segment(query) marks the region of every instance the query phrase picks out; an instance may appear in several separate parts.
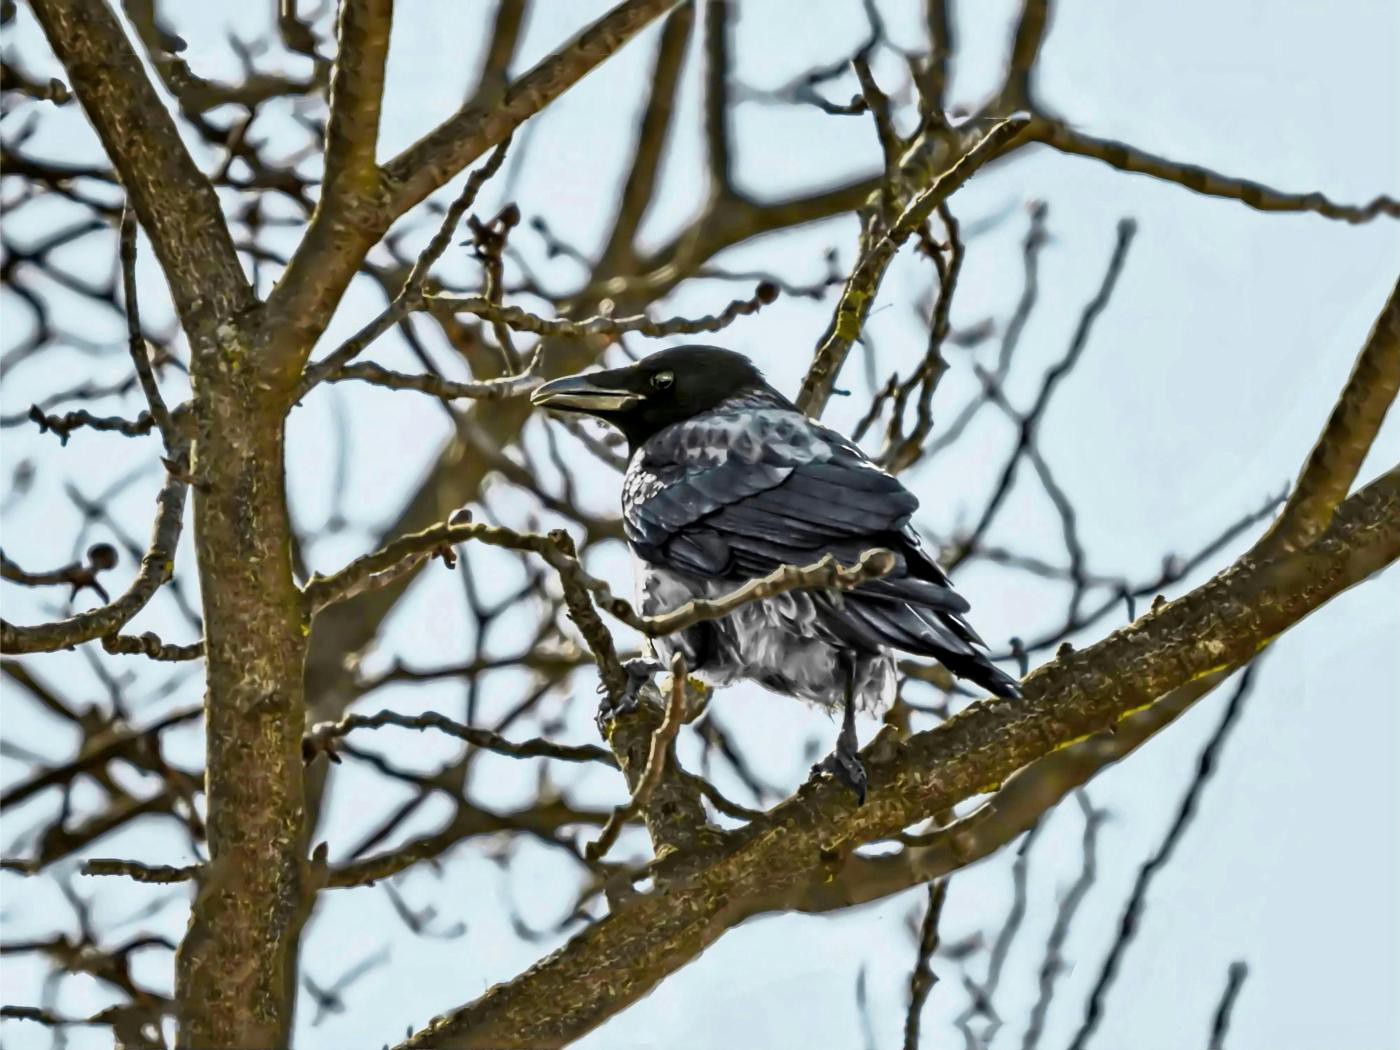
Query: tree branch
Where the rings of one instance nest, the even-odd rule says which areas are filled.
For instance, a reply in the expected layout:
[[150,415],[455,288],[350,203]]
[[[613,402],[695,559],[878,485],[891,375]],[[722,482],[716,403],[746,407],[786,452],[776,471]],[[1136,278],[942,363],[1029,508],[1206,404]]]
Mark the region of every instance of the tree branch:
[[137,221],[134,209],[123,208],[119,236],[119,254],[123,284],[123,295],[128,338],[128,347],[138,379],[147,402],[150,416],[159,432],[168,455],[173,455],[180,441],[175,423],[161,393],[151,365],[150,356],[141,326],[136,270],[137,248]]
[[1008,67],[999,101],[1000,109],[1004,112],[1032,109],[1032,78],[1048,28],[1049,12],[1049,0],[1024,0],[1013,38]]
[[36,0],[32,7],[56,56],[67,70],[72,88],[103,144],[151,241],[169,282],[180,317],[192,338],[211,335],[217,324],[250,308],[256,303],[230,238],[215,191],[187,152],[171,117],[154,90],[122,27],[105,0]]
[[489,321],[501,323],[512,329],[547,337],[582,339],[615,339],[622,334],[636,333],[652,338],[681,334],[711,333],[721,331],[740,317],[751,315],[778,299],[778,288],[773,282],[759,282],[752,297],[733,300],[718,313],[695,318],[673,318],[657,321],[645,315],[618,317],[598,316],[576,320],[543,318],[517,307],[499,305],[483,297],[440,294],[427,297],[429,308],[468,313]]
[[1141,865],[1119,923],[1118,931],[1104,959],[1088,1000],[1084,1019],[1069,1043],[1069,1050],[1083,1050],[1102,1019],[1105,999],[1115,980],[1123,956],[1137,931],[1152,879],[1167,864],[1198,809],[1200,797],[1217,767],[1218,757],[1239,717],[1252,686],[1252,667],[1245,671],[1220,720],[1199,756],[1196,771],[1179,804],[1172,823],[1161,843],[1148,860]]
[[411,717],[388,709],[371,715],[350,715],[337,722],[321,723],[311,728],[303,738],[303,755],[308,761],[322,753],[333,755],[336,741],[356,730],[391,726],[422,731],[432,729],[442,732],[480,748],[511,757],[522,758],[547,758],[571,762],[601,762],[608,765],[616,765],[608,750],[596,745],[562,745],[543,739],[512,741],[493,731],[455,722],[435,712]]
[[853,590],[868,582],[885,576],[895,568],[894,556],[884,548],[865,551],[854,565],[846,567],[830,554],[806,566],[783,565],[765,576],[751,580],[725,595],[710,599],[695,599],[670,612],[642,617],[625,601],[614,596],[599,581],[589,581],[601,608],[648,637],[661,637],[673,634],[701,622],[722,618],[744,605],[795,590],[820,589]]
[[[668,876],[663,891],[638,895],[512,982],[497,985],[475,1003],[446,1015],[401,1045],[408,1047],[558,1047],[572,1040],[632,1003],[750,913],[754,903],[809,880],[814,869],[866,842],[881,839],[1002,782],[1019,768],[1061,746],[1105,729],[1176,687],[1247,662],[1258,648],[1338,593],[1400,557],[1400,473],[1400,467],[1343,503],[1327,532],[1308,549],[1263,565],[1247,560],[1084,652],[1067,654],[1028,677],[1021,702],[986,701],[899,745],[881,737],[864,752],[872,788],[866,805],[857,808],[836,786],[809,783],[796,796],[712,850],[662,860],[657,877]],[[611,996],[596,996],[592,975],[607,973]]]
[[627,802],[615,809],[603,827],[598,838],[587,846],[585,856],[590,861],[597,862],[602,860],[615,842],[623,827],[643,811],[660,783],[683,719],[686,684],[686,670],[684,656],[679,652],[673,655],[671,662],[671,686],[663,719],[651,734],[646,762]]
[[353,207],[357,199],[373,196],[378,189],[379,173],[376,157],[385,72],[393,14],[393,0],[341,0],[337,28],[338,49],[330,82],[329,114],[326,122],[323,191],[322,200],[312,222],[336,223],[335,211]]
[[599,267],[606,271],[615,271],[623,265],[632,263],[636,233],[653,198],[662,157],[675,110],[676,96],[695,17],[694,4],[686,3],[676,8],[666,19],[650,80],[652,86],[637,132],[636,145],[631,167],[623,184],[609,239],[600,256]]
[[1160,157],[1121,142],[1096,138],[1074,130],[1061,122],[1043,117],[1035,117],[1029,132],[1031,138],[1064,153],[1093,158],[1124,172],[1138,173],[1178,184],[1196,193],[1239,201],[1254,209],[1267,212],[1311,212],[1327,218],[1355,224],[1370,221],[1380,215],[1400,219],[1400,201],[1382,194],[1363,206],[1340,204],[1317,192],[1302,194],[1285,193],[1259,183],[1221,174],[1206,168]]
[[921,924],[918,951],[914,968],[911,972],[909,1002],[906,1013],[903,1044],[904,1050],[919,1050],[919,1035],[922,1011],[937,979],[931,968],[930,961],[939,944],[939,923],[947,892],[948,883],[946,879],[939,879],[929,883],[926,910]]
[[1255,548],[1256,556],[1267,557],[1307,546],[1325,529],[1335,508],[1350,490],[1400,386],[1400,279],[1381,311],[1324,428],[1278,518]]
[[830,324],[818,346],[798,396],[797,405],[810,416],[819,417],[831,395],[839,371],[862,330],[887,269],[900,247],[927,221],[931,213],[988,161],[1004,152],[1031,123],[1028,117],[1012,116],[999,122],[910,200],[892,226],[862,253],[844,288]]
[[465,213],[471,208],[483,187],[502,165],[509,146],[508,138],[493,153],[486,163],[468,177],[462,191],[447,209],[437,231],[414,263],[404,283],[386,308],[358,332],[325,358],[307,367],[297,390],[298,400],[320,381],[336,373],[407,316],[424,305],[423,290],[431,269],[449,245]]
[[[1176,720],[1229,675],[1217,670],[1170,691],[1155,703],[1120,720],[1110,732],[1099,733],[1055,751],[1015,772],[982,806],[903,853],[873,858],[852,857],[835,878],[826,877],[806,888],[798,898],[771,903],[771,908],[793,907],[806,911],[825,911],[871,901],[950,872],[991,854],[1031,827],[1040,816],[1108,765],[1118,762]],[[1395,345],[1386,341],[1396,302],[1392,293],[1289,500],[1289,505],[1308,505],[1312,517],[1324,516],[1329,523],[1341,495],[1349,488],[1375,434],[1394,388],[1389,362]],[[1304,548],[1292,524],[1307,517],[1300,511],[1284,511],[1268,534],[1254,546],[1251,556],[1260,562]],[[1337,449],[1329,458],[1322,449]]]
[[553,101],[632,38],[652,20],[676,4],[677,0],[626,0],[506,88],[504,94],[479,107],[472,102],[382,168],[377,196],[330,230],[328,223],[312,225],[267,303],[265,330],[269,340],[287,345],[304,359],[327,323],[368,250],[380,239],[394,220],[442,186],[488,150],[504,141],[519,125]]
[[1234,961],[1228,967],[1226,984],[1213,1017],[1208,1050],[1225,1050],[1225,1037],[1228,1031],[1234,1006],[1248,973],[1248,965],[1242,961]]
[[366,589],[376,580],[391,581],[400,572],[457,543],[474,540],[494,546],[536,553],[559,572],[567,590],[572,583],[586,600],[589,596],[606,612],[649,637],[669,635],[704,621],[722,618],[743,605],[794,590],[820,588],[850,590],[888,574],[895,567],[892,553],[882,549],[867,550],[853,566],[844,566],[831,554],[806,566],[784,565],[763,577],[746,582],[728,594],[710,599],[696,599],[670,612],[654,616],[640,616],[627,600],[614,596],[607,584],[583,573],[573,553],[561,541],[567,538],[561,531],[545,535],[525,533],[481,523],[448,523],[399,538],[377,551],[364,555],[330,576],[315,575],[304,587],[304,599],[313,614]]
[[92,877],[107,876],[127,877],[138,883],[151,884],[170,884],[183,882],[195,878],[200,870],[198,865],[183,866],[151,865],[123,859],[103,858],[92,858],[84,862],[80,870],[83,875]]
[[539,382],[538,373],[541,355],[537,349],[521,372],[492,379],[472,381],[455,381],[428,374],[411,374],[394,371],[371,362],[351,363],[325,377],[330,382],[360,381],[389,389],[415,391],[444,400],[470,399],[475,400],[492,400],[522,396],[530,392]]
[[520,123],[537,113],[629,41],[648,24],[676,4],[678,0],[625,0],[508,86],[503,96],[488,107],[478,108],[469,104],[385,165],[385,175],[393,194],[390,210],[399,215],[429,195],[491,147],[504,140]]
[[116,632],[146,606],[158,589],[173,577],[175,551],[180,537],[188,485],[186,480],[168,473],[165,483],[157,497],[157,512],[150,545],[142,561],[137,575],[125,592],[114,601],[97,609],[77,614],[64,620],[31,626],[16,626],[0,620],[0,649],[9,654],[58,651]]

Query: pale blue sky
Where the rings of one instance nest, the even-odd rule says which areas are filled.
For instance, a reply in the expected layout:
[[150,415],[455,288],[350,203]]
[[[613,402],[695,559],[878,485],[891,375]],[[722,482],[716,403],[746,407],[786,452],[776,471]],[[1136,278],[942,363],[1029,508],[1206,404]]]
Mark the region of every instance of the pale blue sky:
[[[1051,241],[1042,255],[1040,304],[1023,338],[1009,396],[1024,407],[1099,282],[1120,216],[1135,216],[1140,229],[1117,295],[1043,425],[1043,449],[1075,502],[1093,570],[1149,578],[1165,553],[1191,551],[1285,485],[1309,448],[1400,265],[1400,223],[1352,227],[1311,216],[1273,216],[1043,150],[976,177],[952,202],[963,222],[1007,216],[972,242],[952,321],[1004,320],[1019,294],[1026,201],[1048,201]],[[1251,964],[1229,1039],[1230,1050],[1400,1046],[1396,680],[1400,577],[1394,569],[1306,621],[1276,645],[1176,861],[1157,881],[1095,1047],[1152,1050],[1202,1045],[1230,960]],[[1357,202],[1400,191],[1400,9],[1388,0],[1100,3],[1059,2],[1042,63],[1042,98],[1082,130],[1277,186]],[[660,989],[577,1045],[591,1049],[863,1047],[853,989],[866,967],[878,1047],[897,1047],[914,947],[905,918],[922,906],[918,891],[838,917],[769,917],[732,932]],[[392,960],[356,985],[354,1011],[311,1028],[312,1009],[299,1014],[298,1047],[378,1046],[519,972],[552,946],[518,941],[502,911],[502,874],[478,843],[402,881],[404,896],[470,928],[459,940],[414,939],[377,889],[325,893],[304,940],[303,963],[321,984],[388,943]],[[420,397],[344,386],[314,395],[292,420],[291,483],[297,520],[313,531],[329,512],[331,396],[352,422],[349,530],[311,545],[312,565],[332,568],[365,548],[369,533],[416,484],[447,433],[443,415]],[[513,199],[585,249],[603,235],[656,42],[654,27],[539,118]],[[1218,694],[1090,789],[1113,816],[1100,837],[1100,876],[1066,946],[1070,960],[1042,1046],[1062,1046],[1073,1028],[1137,866],[1154,848],[1225,698]],[[484,3],[418,0],[398,5],[381,154],[400,149],[456,105],[477,61]],[[740,184],[765,199],[874,168],[878,151],[868,122],[748,103],[737,110],[735,146]],[[746,0],[737,25],[738,78],[761,88],[845,53],[865,23],[855,0]],[[26,455],[41,465],[37,491],[4,520],[5,551],[25,565],[64,558],[79,521],[61,492],[62,468],[99,449],[120,471],[154,459],[152,446],[78,433],[66,450],[27,429],[4,431],[4,473]],[[995,1046],[1018,1045],[1056,898],[1078,871],[1079,815],[1073,806],[1055,814],[1031,857],[1031,908],[997,1003],[1008,1024]],[[717,714],[771,782],[791,787],[805,774],[808,742],[825,749],[835,728],[825,716],[746,687],[719,696]],[[987,412],[960,446],[906,478],[923,503],[920,524],[945,536],[979,510],[1013,434]],[[436,665],[461,655],[467,630],[458,580],[440,571],[428,574],[391,620],[378,653]],[[832,306],[786,299],[726,331],[719,341],[753,355],[781,388],[793,392]],[[958,578],[993,646],[1056,623],[1063,599],[1023,578],[975,566]],[[660,241],[692,215],[703,193],[697,66],[691,62],[650,238]],[[114,348],[101,360],[55,351],[7,375],[2,409],[16,412],[78,369],[121,375],[120,318],[82,308],[63,323]],[[957,4],[960,43],[951,100],[974,105],[996,83],[1014,3]],[[892,270],[868,328],[884,371],[922,352],[921,326],[910,305],[927,291],[927,266],[905,257]],[[832,244],[851,262],[856,224],[849,218],[766,239],[720,261],[812,280]],[[571,899],[576,869],[538,846],[523,843],[511,864],[511,896],[531,923],[556,921]],[[1009,856],[954,877],[944,920],[948,939],[998,925],[1009,899]],[[346,764],[321,831],[335,857],[364,819],[399,799],[361,767]],[[246,4],[169,5],[202,73],[222,69],[224,27],[257,24]],[[1042,495],[1026,486],[988,539],[1031,554],[1059,555],[1058,526]],[[3,876],[6,940],[40,932],[61,900],[46,882]],[[607,5],[541,0],[529,24],[521,68]],[[113,835],[93,852],[177,863],[191,859],[164,824]],[[504,806],[527,797],[535,769],[487,756],[474,776],[481,799]],[[3,702],[5,735],[56,759],[69,744],[16,695]],[[942,976],[925,1015],[925,1046],[943,1045],[964,1002],[955,965],[935,963]],[[34,139],[35,152],[89,158],[92,138],[71,106]],[[460,687],[380,691],[364,704],[461,713]],[[936,406],[945,420],[977,387],[970,365],[994,350],[954,351]],[[455,753],[445,742],[405,734],[376,740],[405,765],[428,769]],[[80,655],[34,658],[35,670],[79,695],[100,696]],[[163,891],[83,881],[105,917],[122,916]],[[132,533],[144,538],[158,476],[153,470],[113,508]],[[354,285],[324,346],[351,331],[383,303],[369,283]],[[583,801],[619,799],[617,778],[568,768],[551,771]],[[565,736],[592,740],[593,675],[579,674]],[[917,45],[921,5],[907,0],[881,3],[897,43]],[[2,962],[6,1002],[37,1002],[37,973],[27,962]],[[730,297],[730,287],[706,282],[672,296],[667,309],[708,312]],[[1364,472],[1367,479],[1400,458],[1400,424],[1391,418]],[[631,569],[621,548],[599,551],[591,566],[626,590]],[[516,700],[519,681],[498,675],[483,692],[487,719]],[[137,623],[185,641],[189,627],[160,602]],[[584,489],[593,510],[615,512],[617,480],[599,472]],[[33,596],[6,589],[5,616],[25,623],[47,612]],[[77,1013],[105,1003],[86,978],[70,979],[64,1006]],[[486,595],[507,593],[514,577],[474,550]],[[7,1021],[0,1039],[15,1050],[47,1044],[41,1030]],[[5,820],[5,844],[43,816],[37,804]],[[150,924],[178,937],[184,905],[172,901]],[[39,66],[28,13],[8,35]],[[148,955],[137,971],[155,985],[168,980],[163,956]],[[827,421],[849,429],[861,406],[836,400]],[[172,755],[194,761],[198,732],[172,737]],[[497,488],[493,506],[523,521],[524,506]],[[376,359],[413,368],[402,347],[384,346]],[[561,284],[578,276],[564,260],[541,269]],[[112,264],[101,254],[73,261],[99,276]],[[193,678],[166,703],[189,703],[199,695]],[[103,1046],[100,1034],[75,1032],[71,1047]],[[5,758],[0,771],[10,784],[28,768]],[[876,73],[897,85],[900,64],[886,59]],[[446,810],[429,806],[414,829],[424,830]],[[158,317],[157,277],[142,307]],[[858,359],[843,382],[863,391]]]

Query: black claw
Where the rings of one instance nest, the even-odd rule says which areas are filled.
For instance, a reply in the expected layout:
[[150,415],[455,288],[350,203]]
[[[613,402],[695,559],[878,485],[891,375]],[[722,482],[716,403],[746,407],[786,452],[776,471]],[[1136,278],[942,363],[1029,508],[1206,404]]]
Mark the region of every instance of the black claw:
[[846,786],[856,795],[858,804],[864,805],[867,795],[868,777],[865,769],[858,755],[852,750],[844,749],[839,741],[837,748],[825,759],[813,766],[813,772],[822,775],[832,776]]
[[606,736],[604,729],[607,723],[616,718],[636,711],[640,702],[640,691],[663,666],[657,661],[646,658],[634,658],[626,662],[623,667],[628,679],[621,695],[614,700],[607,695],[606,686],[600,683],[599,691],[605,694],[599,706],[596,719],[601,733]]

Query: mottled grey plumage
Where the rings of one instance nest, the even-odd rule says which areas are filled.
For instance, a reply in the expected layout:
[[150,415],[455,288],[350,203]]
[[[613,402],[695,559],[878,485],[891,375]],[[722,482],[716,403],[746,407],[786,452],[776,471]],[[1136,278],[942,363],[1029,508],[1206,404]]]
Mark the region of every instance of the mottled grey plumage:
[[639,562],[639,599],[647,615],[670,611],[697,597],[715,597],[786,564],[807,564],[830,552],[849,565],[872,547],[887,547],[897,555],[895,572],[852,593],[792,592],[746,605],[722,620],[708,621],[653,642],[661,659],[679,649],[697,673],[718,685],[747,678],[781,693],[832,706],[842,703],[846,685],[839,658],[848,651],[855,659],[857,706],[876,711],[893,698],[895,680],[892,647],[938,658],[952,669],[1003,693],[1015,685],[985,659],[978,636],[960,615],[968,608],[907,523],[919,503],[897,480],[875,467],[851,441],[804,416],[774,391],[748,390],[693,418],[669,425],[640,445],[632,455],[623,488],[624,528]]
[[[1017,683],[989,661],[980,638],[962,616],[968,608],[908,523],[919,502],[898,480],[876,467],[853,442],[807,417],[768,384],[745,358],[716,348],[684,347],[653,354],[632,367],[560,380],[542,387],[534,397],[542,405],[590,412],[617,425],[628,436],[632,451],[623,487],[624,533],[639,562],[639,602],[647,615],[671,611],[698,597],[716,597],[784,565],[806,565],[828,554],[849,565],[871,548],[886,548],[897,556],[894,572],[848,593],[792,592],[746,605],[721,619],[698,624],[652,643],[661,658],[680,650],[692,672],[718,685],[747,678],[779,692],[824,705],[878,710],[894,697],[894,649],[936,658],[951,671],[1003,696],[1017,696]],[[854,731],[848,719],[837,754],[843,772],[863,793],[863,772],[854,756]]]

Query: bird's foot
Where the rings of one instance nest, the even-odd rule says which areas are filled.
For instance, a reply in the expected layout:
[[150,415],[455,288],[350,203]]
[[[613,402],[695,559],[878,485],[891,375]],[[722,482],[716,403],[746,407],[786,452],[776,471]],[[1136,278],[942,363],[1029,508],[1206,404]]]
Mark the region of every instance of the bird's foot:
[[664,667],[659,661],[643,657],[629,659],[622,666],[627,675],[627,681],[621,694],[615,698],[606,692],[606,686],[600,683],[599,691],[604,694],[600,702],[596,718],[601,733],[606,737],[605,726],[614,719],[635,712],[639,706],[641,689]]
[[833,776],[847,787],[856,795],[858,804],[863,804],[866,800],[868,780],[866,771],[858,753],[854,734],[847,734],[844,730],[838,738],[835,750],[823,760],[812,767],[813,775]]

